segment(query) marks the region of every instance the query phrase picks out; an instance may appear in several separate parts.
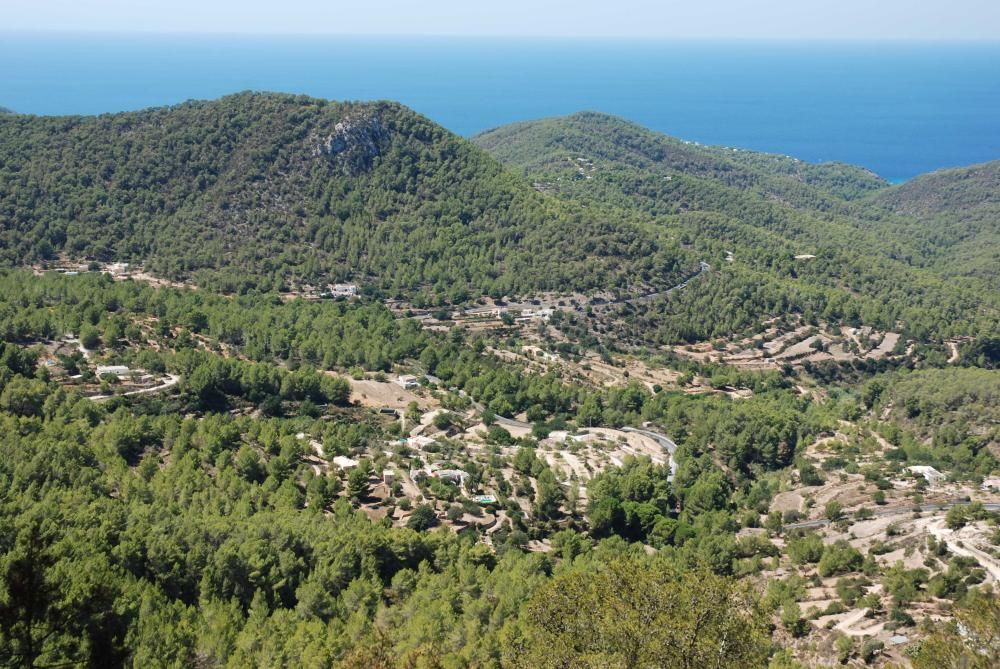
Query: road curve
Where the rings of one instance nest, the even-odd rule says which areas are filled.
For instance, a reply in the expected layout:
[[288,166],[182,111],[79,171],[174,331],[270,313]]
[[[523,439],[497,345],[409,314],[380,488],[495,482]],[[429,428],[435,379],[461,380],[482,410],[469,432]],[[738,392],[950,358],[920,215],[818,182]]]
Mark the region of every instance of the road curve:
[[158,386],[131,391],[115,395],[102,395],[90,396],[89,399],[96,402],[103,401],[115,397],[120,397],[133,396],[160,392],[170,388],[178,384],[180,377],[174,374],[168,374],[168,378],[165,382]]
[[[621,431],[631,432],[645,436],[655,441],[668,452],[669,458],[670,474],[667,482],[672,482],[676,473],[677,465],[675,458],[675,452],[678,448],[675,442],[665,435],[645,429],[630,427],[621,427]],[[527,429],[531,430],[534,424],[531,423],[496,415],[495,423],[502,426]],[[485,411],[485,407],[480,403],[473,400],[471,406],[481,413]]]
[[495,418],[495,423],[499,425],[510,427],[526,429],[532,429],[534,424],[504,417],[498,415]]
[[680,283],[669,288],[642,295],[631,297],[626,297],[593,304],[589,305],[594,309],[598,309],[621,304],[631,304],[633,305],[652,301],[659,297],[667,295],[673,292],[687,287],[688,283],[711,269],[711,265],[703,260],[699,262],[699,270],[686,278]]
[[[504,417],[495,413],[494,422],[498,425],[531,430],[534,427],[532,423]],[[485,413],[487,409],[483,404],[471,398],[464,390],[460,390],[459,394],[470,399],[472,407],[481,414]]]
[[636,433],[645,436],[657,442],[668,452],[669,456],[670,474],[667,481],[672,482],[676,473],[677,468],[677,464],[674,456],[677,449],[676,443],[668,437],[659,433],[653,432],[648,430],[630,427],[622,427],[621,430]]

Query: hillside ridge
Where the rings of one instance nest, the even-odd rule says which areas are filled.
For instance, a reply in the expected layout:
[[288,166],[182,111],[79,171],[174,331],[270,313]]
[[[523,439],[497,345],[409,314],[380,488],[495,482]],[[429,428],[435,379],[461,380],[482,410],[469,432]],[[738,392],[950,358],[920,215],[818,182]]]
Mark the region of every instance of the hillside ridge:
[[[189,102],[170,107],[92,117],[11,117],[0,124],[0,189],[5,195],[0,215],[5,222],[2,243],[6,263],[44,260],[63,252],[75,257],[141,262],[159,276],[193,279],[229,290],[272,289],[289,284],[350,278],[391,294],[466,292],[501,294],[565,286],[591,290],[621,283],[624,271],[672,280],[675,263],[693,264],[626,221],[601,220],[538,193],[482,150],[404,106],[392,102],[344,103],[283,94],[242,93],[210,101]],[[658,255],[663,263],[646,268]]]
[[[528,297],[538,293],[610,295],[613,301],[640,295],[662,295],[624,323],[644,322],[642,337],[684,342],[747,328],[787,312],[890,331],[907,326],[919,337],[968,335],[994,326],[999,310],[990,268],[997,244],[988,219],[955,214],[946,226],[933,226],[882,201],[896,191],[866,170],[830,163],[814,165],[781,156],[684,142],[606,114],[591,112],[500,127],[467,141],[395,101],[339,102],[286,94],[244,92],[215,100],[91,117],[40,117],[17,115],[0,118],[0,261],[8,265],[49,263],[58,258],[141,264],[152,275],[229,292],[295,291],[341,281],[357,282],[367,294],[439,307],[483,298]],[[714,267],[707,280],[673,292],[702,262]]]

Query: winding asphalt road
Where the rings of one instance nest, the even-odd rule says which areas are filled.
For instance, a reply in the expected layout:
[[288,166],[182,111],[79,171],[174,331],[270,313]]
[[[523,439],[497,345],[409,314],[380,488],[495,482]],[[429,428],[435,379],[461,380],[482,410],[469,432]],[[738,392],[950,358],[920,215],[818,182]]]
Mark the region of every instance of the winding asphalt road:
[[668,478],[668,482],[672,482],[676,473],[677,468],[677,464],[674,456],[677,449],[676,443],[668,437],[659,433],[643,429],[628,427],[622,427],[621,431],[631,432],[642,435],[654,440],[664,448],[669,453],[670,474]]
[[[957,506],[963,506],[971,503],[966,500],[954,500],[954,501],[930,504],[901,506],[874,510],[873,517],[885,517],[897,515],[903,515],[916,512],[932,512],[945,511]],[[826,518],[794,523],[784,525],[784,529],[811,529],[828,525],[832,522]],[[1000,511],[1000,503],[982,503],[985,510],[992,511]]]
[[597,309],[622,304],[638,304],[652,301],[657,298],[687,287],[688,283],[712,268],[706,261],[699,261],[699,270],[680,283],[669,288],[651,293],[634,297],[626,298],[622,298],[605,302],[590,304],[592,308]]

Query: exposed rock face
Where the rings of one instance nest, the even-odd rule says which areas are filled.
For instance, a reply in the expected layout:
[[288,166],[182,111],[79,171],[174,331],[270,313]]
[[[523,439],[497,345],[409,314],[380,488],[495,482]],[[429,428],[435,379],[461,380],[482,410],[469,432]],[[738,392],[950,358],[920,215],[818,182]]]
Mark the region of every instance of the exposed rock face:
[[315,147],[315,154],[325,156],[334,168],[349,175],[357,175],[371,168],[375,159],[381,154],[389,139],[389,132],[383,125],[379,116],[375,111],[346,117],[335,125],[334,132],[318,142]]

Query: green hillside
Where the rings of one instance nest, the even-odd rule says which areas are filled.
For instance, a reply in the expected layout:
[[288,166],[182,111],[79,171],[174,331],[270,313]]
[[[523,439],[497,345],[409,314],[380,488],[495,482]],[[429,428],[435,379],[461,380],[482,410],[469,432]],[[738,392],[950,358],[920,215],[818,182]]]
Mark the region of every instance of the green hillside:
[[951,208],[946,198],[959,196],[933,176],[896,189],[864,169],[682,142],[608,115],[588,113],[498,128],[468,142],[395,102],[341,103],[280,94],[245,93],[207,102],[96,117],[5,116],[0,121],[0,260],[11,266],[68,258],[139,263],[152,274],[229,292],[270,291],[348,279],[377,294],[439,304],[466,302],[484,295],[527,296],[540,291],[610,292],[624,297],[663,291],[685,280],[704,260],[714,268],[710,276],[624,320],[641,326],[642,337],[672,344],[738,332],[781,314],[889,330],[905,328],[908,338],[920,340],[993,332],[998,320],[995,225],[991,227],[991,183],[987,177],[959,179],[964,196]]
[[245,93],[210,102],[192,102],[173,107],[95,117],[10,117],[0,121],[0,243],[6,263],[42,260],[63,252],[75,258],[143,262],[152,273],[232,290],[279,288],[288,281],[317,282],[349,278],[396,294],[428,289],[441,298],[559,288],[588,290],[616,285],[638,275],[652,281],[673,279],[684,255],[626,221],[599,219],[540,194],[475,146],[395,103],[339,103],[286,95]]
[[965,167],[939,171],[920,176],[908,182],[884,191],[878,198],[880,204],[898,211],[916,216],[925,216],[948,213],[963,213],[1000,207],[1000,161]]
[[564,117],[507,125],[478,135],[474,141],[507,164],[515,165],[531,173],[563,169],[582,152],[592,159],[625,164],[635,169],[662,172],[669,170],[714,180],[724,185],[789,197],[818,199],[818,192],[847,199],[884,188],[889,184],[867,170],[838,163],[809,164],[792,158],[737,149],[704,146],[663,135],[617,117],[593,112],[583,112]]
[[921,176],[899,186],[879,192],[871,201],[878,206],[914,220],[910,230],[914,237],[921,239],[922,245],[937,270],[948,276],[967,276],[976,277],[987,283],[995,291],[1000,291],[1000,220],[1000,161],[967,167],[941,171]]
[[[899,192],[866,170],[838,164],[813,165],[783,157],[719,147],[705,147],[664,136],[618,118],[600,114],[586,113],[512,125],[477,135],[475,142],[527,176],[541,190],[589,208],[614,207],[650,221],[657,229],[665,230],[716,268],[714,281],[699,282],[653,306],[648,327],[664,327],[662,341],[692,340],[728,333],[790,310],[819,316],[835,322],[863,323],[891,329],[901,322],[915,338],[988,330],[996,326],[999,303],[987,277],[958,275],[940,270],[940,254],[924,224],[906,211],[890,208],[880,198]],[[998,248],[988,233],[974,236],[980,261]],[[964,221],[963,212],[951,214]]]

